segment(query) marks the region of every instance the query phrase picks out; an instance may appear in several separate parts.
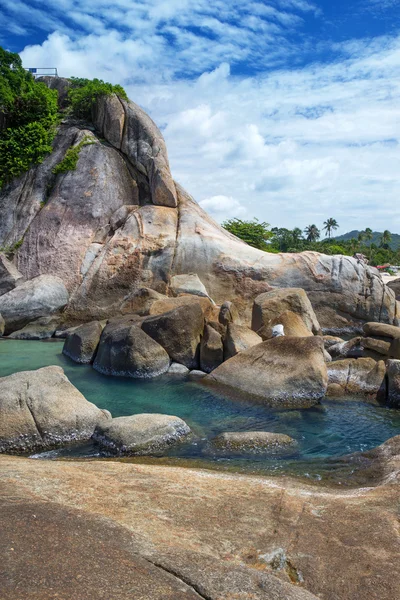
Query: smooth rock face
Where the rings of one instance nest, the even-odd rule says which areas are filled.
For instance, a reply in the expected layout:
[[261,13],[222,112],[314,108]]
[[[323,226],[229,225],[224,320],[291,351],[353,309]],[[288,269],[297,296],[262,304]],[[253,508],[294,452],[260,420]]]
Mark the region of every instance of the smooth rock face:
[[362,339],[362,345],[367,349],[382,355],[386,356],[390,355],[391,344],[388,342],[374,338],[367,337]]
[[77,363],[86,364],[93,362],[100,340],[103,329],[99,321],[95,321],[83,325],[77,328],[66,338],[62,352]]
[[309,337],[314,336],[312,332],[306,325],[302,318],[297,314],[289,310],[286,310],[276,318],[272,320],[271,325],[265,325],[258,330],[258,334],[265,340],[270,339],[279,335],[285,335],[291,337]]
[[394,339],[400,338],[400,327],[386,324],[379,322],[369,322],[364,324],[363,329],[365,335],[368,336],[384,337]]
[[132,454],[143,455],[157,453],[164,450],[169,446],[187,436],[191,431],[187,424],[180,418],[173,416],[158,414],[140,414],[132,416],[115,418],[108,422],[97,427],[93,437],[101,446],[119,454]]
[[254,454],[266,452],[271,453],[279,453],[292,450],[297,444],[296,440],[287,435],[283,434],[259,431],[260,432],[232,432],[222,433],[212,440],[212,444],[218,449],[230,452],[240,452]]
[[106,375],[121,376],[137,378],[148,378],[160,375],[169,369],[170,361],[168,354],[162,347],[136,325],[122,322],[115,324],[111,323],[106,326],[102,334],[93,367],[98,371]]
[[0,296],[10,291],[22,283],[24,279],[22,274],[18,270],[12,262],[8,260],[4,253],[0,253]]
[[386,370],[384,361],[376,361],[371,358],[361,358],[357,359],[346,359],[332,362],[328,366],[328,375],[329,379],[328,396],[348,394],[352,395],[357,394],[368,395],[384,399],[385,395],[385,378]]
[[189,373],[189,369],[183,365],[179,364],[180,363],[173,362],[168,370],[169,375],[170,374],[174,374],[185,375]]
[[328,379],[322,337],[298,338],[280,337],[269,340],[240,353],[225,362],[208,376],[206,380],[209,384],[221,384],[238,392],[242,392],[268,404],[295,407],[307,407],[315,405],[324,397],[327,387]]
[[42,275],[31,280],[24,282],[16,288],[5,294],[0,297],[0,311],[6,323],[5,332],[7,334],[22,328],[29,323],[40,317],[48,316],[60,311],[67,305],[69,297],[65,286],[61,278],[48,275]]
[[387,368],[388,388],[388,401],[389,405],[396,408],[400,408],[400,360],[394,360],[392,359],[387,361],[386,370]]
[[12,333],[8,337],[12,339],[31,340],[40,340],[52,338],[60,322],[60,318],[56,316],[51,316],[49,317],[42,317],[30,323],[23,328]]
[[[321,330],[316,316],[307,295],[303,289],[293,288],[287,289],[279,289],[268,292],[257,297],[254,302],[252,316],[252,330],[257,331],[264,327],[269,327],[276,324],[281,323],[280,316],[287,311],[297,314],[303,321],[306,327],[311,333],[318,334]],[[290,314],[285,316],[289,324],[292,321],[292,327],[296,329],[294,322],[290,318]]]
[[87,401],[84,397],[69,381],[60,367],[52,366],[33,371],[21,372],[0,379],[0,452],[18,452],[47,448],[72,441],[89,439],[98,423],[105,421],[110,417],[108,411],[102,411],[93,404]]
[[224,359],[226,360],[245,350],[262,342],[262,338],[248,327],[234,323],[229,323],[224,340]]
[[175,295],[186,294],[191,294],[203,297],[209,297],[207,290],[199,278],[197,274],[185,274],[181,275],[176,275],[171,277],[170,288]]
[[191,369],[198,367],[199,363],[200,338],[204,328],[204,319],[203,312],[198,303],[194,303],[179,307],[161,315],[146,318],[142,325],[143,331],[154,340],[163,347],[173,361],[180,363]]
[[216,330],[209,325],[206,325],[201,339],[200,350],[200,367],[204,372],[209,373],[212,371],[222,363],[224,359],[224,351],[222,337]]

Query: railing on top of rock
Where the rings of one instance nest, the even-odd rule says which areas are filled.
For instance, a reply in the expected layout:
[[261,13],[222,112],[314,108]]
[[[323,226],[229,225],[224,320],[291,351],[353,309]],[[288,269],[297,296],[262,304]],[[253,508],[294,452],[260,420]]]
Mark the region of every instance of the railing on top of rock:
[[25,70],[32,74],[34,78],[38,77],[47,76],[58,77],[58,72],[56,67],[47,68],[43,68],[29,67],[31,68],[26,68]]

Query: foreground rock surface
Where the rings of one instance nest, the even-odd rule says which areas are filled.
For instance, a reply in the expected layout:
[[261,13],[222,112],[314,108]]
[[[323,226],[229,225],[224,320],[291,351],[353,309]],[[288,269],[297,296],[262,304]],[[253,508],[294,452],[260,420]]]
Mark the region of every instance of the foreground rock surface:
[[89,439],[98,423],[108,420],[110,413],[99,409],[93,404],[87,401],[81,393],[71,384],[60,367],[52,366],[33,371],[21,372],[0,379],[0,452],[22,452],[37,449],[43,449],[72,441]]
[[[358,600],[393,600],[400,597],[399,548],[397,520],[399,484],[394,472],[399,469],[399,445],[386,443],[370,460],[378,460],[390,470],[378,486],[353,489],[318,486],[285,477],[263,478],[181,468],[116,462],[36,461],[0,456],[1,488],[0,576],[5,600],[15,600],[15,578],[20,582],[20,600],[43,600],[49,587],[68,600],[75,589],[77,597],[97,600],[104,587],[104,599],[130,600],[132,596],[149,600],[178,600],[202,597],[214,600]],[[148,561],[159,566],[154,572]]]
[[50,275],[42,275],[24,283],[7,293],[0,296],[0,310],[5,322],[5,333],[7,334],[22,328],[29,323],[40,317],[45,317],[62,310],[67,305],[69,297],[65,286],[61,278]]
[[284,337],[278,337],[264,342],[238,354],[224,363],[210,374],[205,381],[211,384],[219,384],[251,396],[267,403],[297,407],[307,407],[318,403],[325,394],[328,380],[324,354],[324,345],[321,337],[294,338]]
[[93,438],[104,448],[120,454],[131,454],[142,455],[158,453],[187,436],[191,431],[187,424],[180,418],[173,416],[161,414],[140,414],[127,417],[119,417],[98,426],[95,431]]

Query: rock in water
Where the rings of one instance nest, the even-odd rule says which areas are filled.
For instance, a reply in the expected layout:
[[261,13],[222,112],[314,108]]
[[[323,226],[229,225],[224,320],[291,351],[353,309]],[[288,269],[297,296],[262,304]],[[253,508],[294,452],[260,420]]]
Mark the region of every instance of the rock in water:
[[266,452],[272,454],[292,451],[297,444],[296,440],[287,435],[283,434],[259,431],[257,432],[232,432],[222,433],[212,440],[213,446],[222,451],[256,454]]
[[0,452],[23,452],[48,448],[72,441],[90,439],[96,425],[111,418],[108,411],[102,411],[86,400],[82,394],[71,384],[60,367],[52,366],[33,371],[21,372],[0,379]]
[[201,340],[200,349],[200,367],[204,372],[209,373],[212,371],[222,363],[224,359],[224,354],[222,338],[220,334],[214,328],[207,324],[204,329],[204,333]]
[[387,367],[388,389],[388,401],[389,405],[396,408],[400,408],[400,360],[392,360],[387,360]]
[[99,321],[95,321],[83,325],[75,329],[66,339],[63,348],[63,353],[77,363],[88,364],[93,362],[103,329]]
[[22,328],[29,323],[40,317],[46,317],[62,310],[68,303],[69,295],[61,278],[48,275],[42,275],[23,283],[16,288],[5,294],[0,297],[0,310],[5,322],[5,333],[8,334]]
[[277,324],[277,320],[284,325],[279,319],[280,315],[287,311],[294,313],[301,318],[309,332],[316,334],[320,333],[320,326],[309,299],[303,289],[293,288],[279,289],[262,294],[255,299],[253,307],[252,318],[252,330],[257,331],[264,327],[268,327]]
[[331,362],[328,366],[328,376],[329,380],[328,395],[333,396],[349,394],[351,395],[356,394],[370,395],[375,397],[384,398],[385,394],[385,375],[386,371],[384,361],[376,361],[371,358],[361,358],[357,359],[347,359]]
[[105,327],[101,337],[96,357],[93,365],[96,370],[106,375],[121,376],[137,378],[151,378],[166,372],[170,365],[170,359],[163,347],[156,342],[136,325],[122,322],[115,324],[111,323]]
[[97,427],[93,437],[101,446],[119,454],[133,454],[142,455],[158,453],[185,437],[191,432],[190,428],[183,420],[178,417],[160,414],[139,414],[134,416],[114,418],[109,422],[102,424]]
[[309,407],[319,402],[324,396],[327,388],[328,378],[324,355],[323,341],[321,337],[296,338],[280,337],[266,341],[238,354],[224,363],[204,379],[210,384],[220,384],[249,395],[268,404],[295,407]]
[[203,332],[204,326],[204,318],[202,309],[198,303],[181,306],[162,315],[146,318],[142,325],[143,331],[164,348],[172,360],[184,365],[190,369],[196,369],[199,365],[200,338]]
[[256,333],[249,328],[235,323],[229,323],[227,329],[224,341],[224,359],[226,360],[247,349],[262,342],[262,338]]
[[55,333],[60,321],[60,317],[56,316],[51,316],[49,317],[43,317],[32,322],[27,325],[22,329],[14,332],[7,337],[12,339],[31,340],[42,340],[51,338]]

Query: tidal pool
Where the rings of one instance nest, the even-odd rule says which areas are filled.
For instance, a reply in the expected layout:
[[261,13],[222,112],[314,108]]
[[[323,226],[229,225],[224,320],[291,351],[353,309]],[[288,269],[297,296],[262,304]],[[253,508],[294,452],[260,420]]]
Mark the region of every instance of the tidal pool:
[[[2,339],[0,343],[0,377],[20,371],[31,370],[50,365],[60,365],[70,380],[89,400],[99,407],[108,409],[114,417],[146,412],[171,414],[183,418],[190,426],[195,434],[190,441],[171,448],[167,454],[171,462],[255,473],[285,473],[306,475],[314,479],[323,478],[343,465],[340,457],[355,452],[368,450],[400,433],[400,410],[390,409],[355,398],[345,398],[338,400],[326,400],[321,404],[310,409],[296,410],[279,410],[243,401],[235,401],[216,394],[203,385],[179,376],[166,375],[150,380],[137,380],[126,378],[113,378],[101,375],[89,366],[79,365],[62,355],[63,341],[17,341]],[[288,456],[223,456],[216,454],[208,441],[223,431],[252,431],[261,430],[288,434],[298,441],[297,450]],[[99,456],[98,448],[92,442],[43,453],[34,456],[44,458]]]

